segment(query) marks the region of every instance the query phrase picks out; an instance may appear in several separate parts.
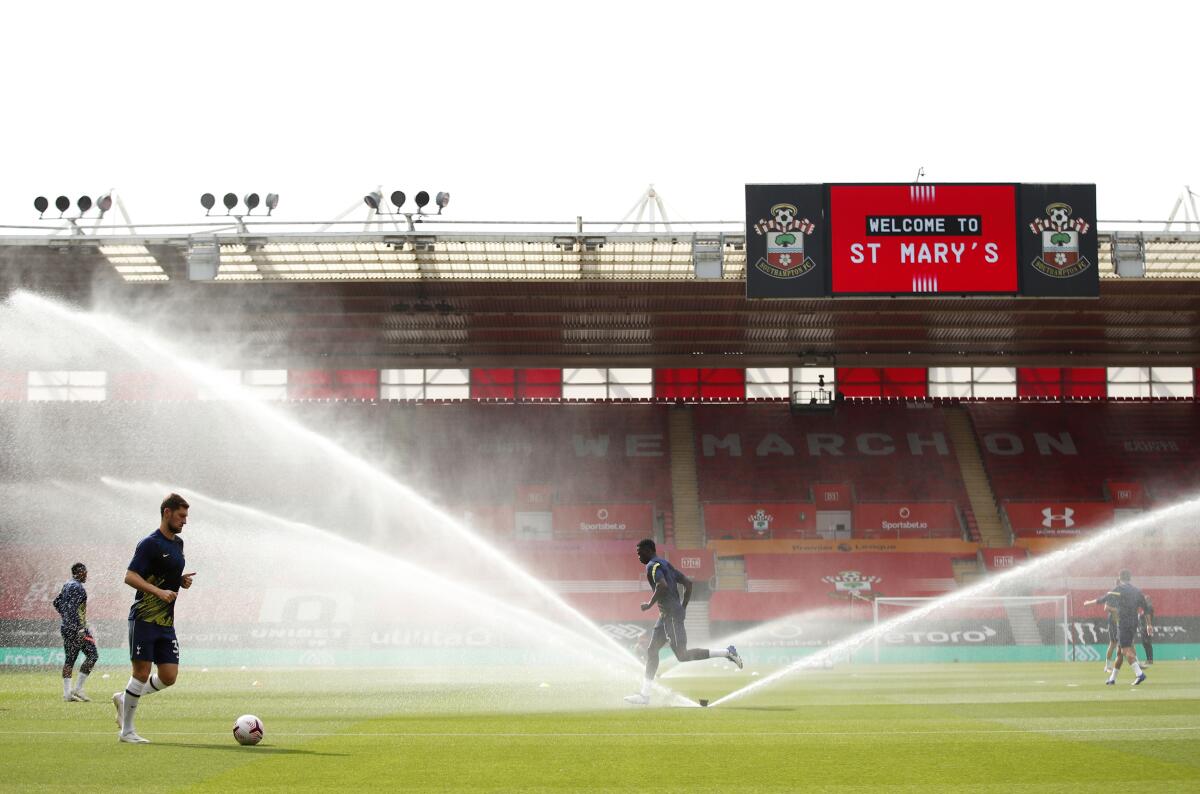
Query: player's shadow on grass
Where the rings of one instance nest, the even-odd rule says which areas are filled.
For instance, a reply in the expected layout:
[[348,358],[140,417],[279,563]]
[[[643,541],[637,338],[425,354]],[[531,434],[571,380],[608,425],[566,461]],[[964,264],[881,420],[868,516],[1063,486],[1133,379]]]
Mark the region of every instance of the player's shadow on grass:
[[249,748],[240,746],[193,743],[164,743],[160,742],[158,746],[197,749],[239,752],[256,755],[302,755],[313,756],[342,757],[348,755],[345,753],[331,753],[293,748],[267,747],[255,747]]

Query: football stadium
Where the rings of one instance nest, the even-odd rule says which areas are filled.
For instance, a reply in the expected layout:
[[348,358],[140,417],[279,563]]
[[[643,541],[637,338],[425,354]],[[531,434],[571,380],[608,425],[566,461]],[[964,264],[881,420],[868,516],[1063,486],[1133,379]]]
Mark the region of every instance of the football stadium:
[[161,790],[657,791],[1091,791],[1116,785],[1157,792],[1200,789],[1200,222],[1122,228],[1097,220],[1094,184],[748,184],[744,221],[672,224],[651,190],[627,221],[489,224],[454,218],[449,193],[368,192],[349,219],[302,225],[270,216],[279,196],[204,195],[203,208],[229,214],[164,228],[115,222],[114,196],[40,198],[35,207],[63,217],[0,236],[0,770],[5,790],[58,790],[70,780],[90,791],[127,789],[131,763],[172,769]]

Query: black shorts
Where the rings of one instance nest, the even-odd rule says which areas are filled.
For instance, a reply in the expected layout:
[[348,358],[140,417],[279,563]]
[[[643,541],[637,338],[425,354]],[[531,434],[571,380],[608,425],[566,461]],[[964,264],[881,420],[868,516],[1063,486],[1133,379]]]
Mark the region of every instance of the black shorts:
[[665,639],[673,650],[687,648],[687,638],[683,614],[671,614],[661,613],[655,625],[652,641]]
[[179,664],[179,648],[174,627],[166,627],[138,620],[129,620],[129,647],[131,661],[148,661],[158,664]]
[[1132,646],[1137,632],[1136,620],[1131,620],[1127,621],[1118,621],[1118,636],[1119,638],[1118,645],[1123,648]]
[[64,651],[64,665],[73,666],[80,653],[84,654],[87,659],[94,661],[98,656],[94,639],[89,631],[81,635],[77,630],[71,630],[59,629],[63,639]]

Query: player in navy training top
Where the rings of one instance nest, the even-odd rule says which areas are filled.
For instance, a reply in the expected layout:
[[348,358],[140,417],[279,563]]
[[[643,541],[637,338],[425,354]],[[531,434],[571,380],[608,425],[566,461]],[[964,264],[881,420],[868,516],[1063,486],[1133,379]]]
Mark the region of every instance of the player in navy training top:
[[[141,699],[174,684],[178,675],[179,649],[174,627],[174,607],[179,590],[190,588],[194,573],[184,573],[183,541],[179,536],[187,522],[189,505],[180,495],[172,493],[160,505],[160,527],[138,543],[125,576],[125,583],[137,590],[129,617],[129,646],[133,672],[124,692],[114,693],[113,699],[120,728],[119,741],[130,743],[149,743],[136,733],[134,726],[135,711]],[[151,677],[152,664],[157,666],[157,673]]]
[[[1106,674],[1112,673],[1114,668],[1114,654],[1115,656],[1115,668],[1120,669],[1122,656],[1119,652],[1119,634],[1116,608],[1111,606],[1105,606],[1105,610],[1109,640],[1106,650],[1104,670]],[[1084,602],[1084,607],[1099,603],[1099,599],[1092,599]],[[1121,583],[1118,578],[1117,584]]]
[[[1131,573],[1127,569],[1120,572],[1118,584],[1108,592],[1091,601],[1117,609],[1118,644],[1126,660],[1132,667],[1136,677],[1133,684],[1138,685],[1145,681],[1146,677],[1137,659],[1133,646],[1140,612],[1148,606],[1148,602],[1141,590],[1131,584]],[[1119,671],[1119,665],[1113,669],[1106,684],[1114,685]]]
[[[71,568],[72,579],[65,584],[52,603],[61,617],[60,631],[64,647],[64,663],[62,671],[64,701],[91,702],[83,690],[86,680],[97,662],[98,654],[94,638],[87,625],[86,612],[87,592],[83,585],[87,580],[87,567],[81,562],[77,562]],[[74,663],[81,651],[86,659],[81,666],[77,681],[72,688],[71,680]]]
[[[639,705],[648,704],[651,687],[659,665],[659,652],[668,642],[677,659],[682,662],[707,659],[714,656],[726,658],[735,663],[740,670],[744,663],[733,645],[723,650],[688,649],[684,621],[693,586],[692,581],[663,558],[657,556],[655,542],[646,538],[637,544],[638,559],[644,565],[648,583],[654,592],[650,600],[640,605],[644,612],[657,604],[660,612],[647,652],[645,676],[640,693],[624,697],[627,702]],[[681,601],[679,592],[680,585],[685,589]]]

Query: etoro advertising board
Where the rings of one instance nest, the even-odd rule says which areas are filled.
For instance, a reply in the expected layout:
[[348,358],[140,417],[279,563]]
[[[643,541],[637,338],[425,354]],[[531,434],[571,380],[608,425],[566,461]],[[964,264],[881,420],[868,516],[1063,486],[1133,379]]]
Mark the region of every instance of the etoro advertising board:
[[1098,240],[1095,228],[1095,185],[991,184],[848,184],[747,186],[747,294],[748,298],[980,296],[1090,297],[1098,296]]

